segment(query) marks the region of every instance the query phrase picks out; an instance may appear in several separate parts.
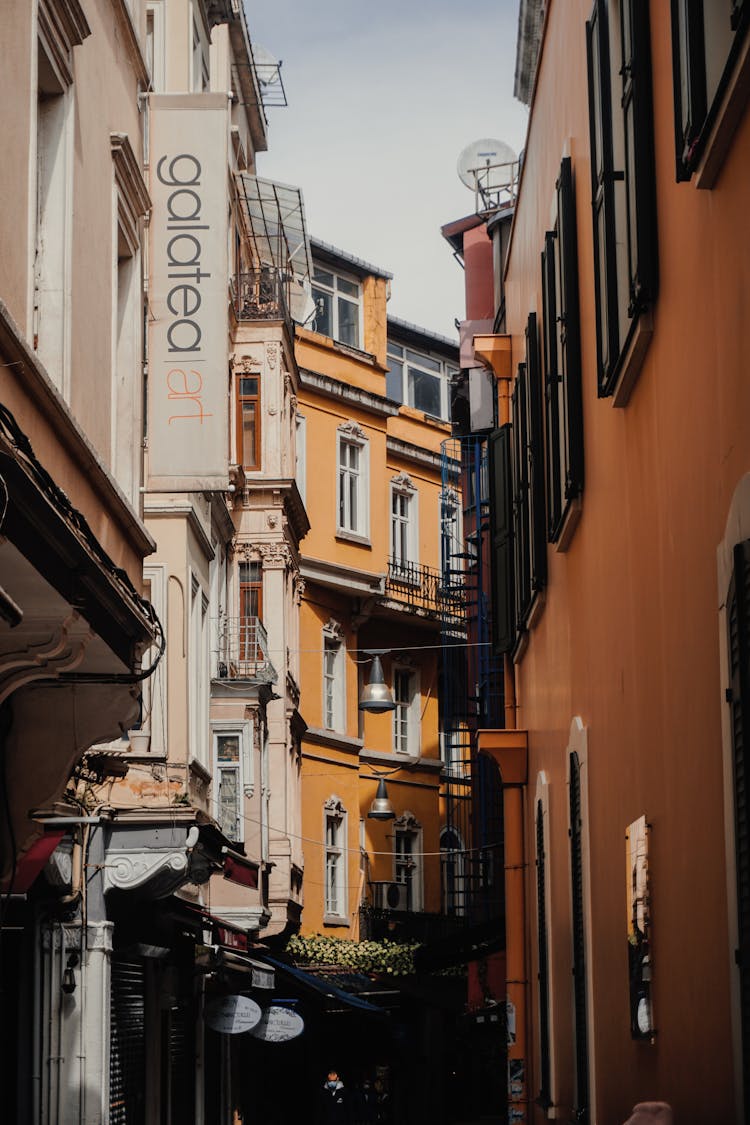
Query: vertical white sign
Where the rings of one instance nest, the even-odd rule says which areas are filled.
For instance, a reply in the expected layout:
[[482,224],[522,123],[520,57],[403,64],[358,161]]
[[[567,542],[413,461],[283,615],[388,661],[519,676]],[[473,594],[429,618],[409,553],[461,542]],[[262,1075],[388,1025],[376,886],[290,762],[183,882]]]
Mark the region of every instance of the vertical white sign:
[[228,155],[228,100],[225,94],[161,95],[150,98],[150,191],[151,197],[149,285],[148,488],[158,491],[194,491],[226,488],[228,483],[228,280],[227,251],[228,233],[227,167]]

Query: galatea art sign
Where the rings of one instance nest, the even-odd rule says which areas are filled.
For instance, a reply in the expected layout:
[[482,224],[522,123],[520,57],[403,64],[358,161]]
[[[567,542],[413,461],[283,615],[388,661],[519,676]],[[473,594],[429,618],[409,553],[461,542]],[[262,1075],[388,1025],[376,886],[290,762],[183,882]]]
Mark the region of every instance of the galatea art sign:
[[150,192],[153,205],[150,221],[148,390],[148,488],[158,491],[199,491],[228,487],[228,411],[227,400],[228,278],[227,255],[228,231],[227,190],[228,101],[225,94],[161,95],[150,98]]

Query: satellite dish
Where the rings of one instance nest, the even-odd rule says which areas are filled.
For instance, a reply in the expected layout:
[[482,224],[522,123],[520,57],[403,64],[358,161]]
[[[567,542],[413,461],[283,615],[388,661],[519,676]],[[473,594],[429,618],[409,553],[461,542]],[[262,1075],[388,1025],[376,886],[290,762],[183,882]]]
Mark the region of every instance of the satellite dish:
[[296,277],[291,280],[289,297],[290,313],[294,321],[303,326],[309,326],[317,310],[316,304],[313,298],[308,279],[302,281]]
[[517,155],[508,144],[500,140],[489,138],[482,138],[466,146],[459,155],[457,163],[457,171],[462,183],[473,191],[479,191],[494,193],[511,187],[516,177]]
[[280,83],[280,63],[267,49],[262,46],[253,44],[252,53],[259,81],[264,86],[272,86]]

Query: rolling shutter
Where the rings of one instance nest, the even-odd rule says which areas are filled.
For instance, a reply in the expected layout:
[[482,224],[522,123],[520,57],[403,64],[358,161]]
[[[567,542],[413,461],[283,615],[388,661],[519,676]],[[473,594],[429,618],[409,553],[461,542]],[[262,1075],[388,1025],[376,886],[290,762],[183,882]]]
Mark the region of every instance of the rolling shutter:
[[110,1081],[110,1125],[145,1125],[145,979],[143,962],[114,953],[111,964]]

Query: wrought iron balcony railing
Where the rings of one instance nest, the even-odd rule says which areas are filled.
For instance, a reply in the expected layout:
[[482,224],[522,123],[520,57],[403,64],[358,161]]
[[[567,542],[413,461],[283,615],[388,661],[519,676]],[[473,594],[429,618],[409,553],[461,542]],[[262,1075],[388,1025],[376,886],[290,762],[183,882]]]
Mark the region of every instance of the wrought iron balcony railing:
[[270,659],[267,634],[261,620],[256,617],[224,618],[215,623],[215,635],[213,671],[214,678],[221,679],[255,681],[272,684],[277,678],[277,673]]
[[384,588],[386,598],[401,603],[410,609],[447,617],[459,618],[465,615],[466,600],[464,583],[456,580],[455,575],[448,581],[438,569],[390,557]]
[[238,274],[235,280],[235,292],[234,296],[235,312],[238,321],[243,322],[281,319],[289,322],[288,282],[283,279],[278,269],[266,265]]

